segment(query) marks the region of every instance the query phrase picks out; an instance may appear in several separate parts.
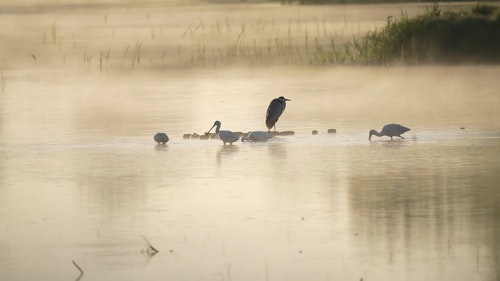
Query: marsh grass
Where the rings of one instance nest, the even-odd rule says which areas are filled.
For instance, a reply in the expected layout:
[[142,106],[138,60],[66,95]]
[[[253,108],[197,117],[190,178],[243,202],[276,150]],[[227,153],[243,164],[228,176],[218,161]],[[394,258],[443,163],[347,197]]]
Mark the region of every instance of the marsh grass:
[[[380,65],[395,64],[455,63],[468,62],[499,62],[500,37],[498,33],[500,29],[499,8],[492,6],[476,5],[466,8],[453,8],[445,10],[436,4],[427,8],[422,14],[411,19],[404,10],[398,18],[388,15],[386,25],[360,36],[354,36],[347,42],[339,39],[338,33],[343,31],[330,28],[327,19],[314,18],[312,24],[307,25],[289,18],[287,26],[279,25],[272,20],[261,20],[251,23],[242,22],[238,24],[226,17],[223,25],[217,20],[212,26],[202,21],[189,25],[182,34],[181,40],[188,36],[197,40],[197,51],[191,53],[189,65],[222,65],[245,64],[253,65],[260,64],[308,65],[319,66],[341,64],[376,64]],[[207,37],[221,38],[219,42],[216,46],[207,41]]]
[[[397,16],[387,14],[387,18],[362,27],[346,13],[334,16],[320,16],[310,13],[306,16],[284,16],[276,14],[245,16],[234,16],[230,15],[194,17],[179,24],[163,16],[164,11],[152,12],[146,18],[141,12],[125,17],[118,17],[112,12],[106,11],[103,22],[93,25],[73,21],[61,16],[47,18],[45,25],[39,27],[39,33],[34,36],[38,44],[29,44],[37,48],[38,64],[62,62],[66,68],[75,62],[87,69],[103,72],[108,68],[117,67],[121,69],[215,67],[236,65],[261,66],[280,65],[317,66],[363,64],[413,64],[473,61],[499,62],[499,13],[496,7],[469,4],[466,8],[454,8],[447,6],[447,11],[436,5],[430,6],[419,15],[410,17],[404,10]],[[14,59],[7,58],[8,62],[15,67]],[[136,20],[139,24],[130,24]],[[302,10],[292,8],[297,12]]]
[[110,53],[110,49],[108,47],[107,51],[101,51],[99,57],[99,69],[101,73],[103,70],[103,64],[104,62],[107,66],[108,65]]
[[[303,65],[311,63],[314,50],[311,46],[313,40],[317,43],[325,40],[321,36],[327,34],[332,37],[333,30],[328,30],[328,20],[315,17],[314,21],[306,23],[296,19],[290,18],[285,22],[270,18],[258,18],[256,21],[227,16],[222,19],[214,19],[208,20],[200,19],[183,26],[176,26],[177,31],[172,32],[172,27],[163,25],[159,22],[151,23],[144,23],[144,27],[136,28],[137,33],[131,36],[121,37],[121,30],[115,26],[111,26],[111,16],[105,20],[105,26],[100,30],[98,35],[89,33],[83,34],[74,29],[70,29],[54,20],[43,29],[43,47],[53,56],[60,56],[65,64],[68,57],[71,62],[71,57],[76,54],[81,56],[82,65],[88,69],[97,68],[99,72],[103,72],[106,68],[118,65],[121,69],[144,67],[185,67],[208,66],[241,65],[295,65]],[[124,44],[125,40],[137,40],[132,44]],[[109,35],[104,39],[105,34]]]
[[132,68],[137,67],[140,65],[141,61],[141,56],[142,42],[137,42],[135,46],[135,50],[132,59]]
[[86,66],[90,66],[92,61],[92,55],[90,55],[87,51],[86,49],[83,53],[83,65]]
[[1,74],[2,88],[2,92],[4,95],[5,91],[5,84],[6,80],[3,72]]
[[[351,56],[346,55],[353,63],[370,64],[392,64],[398,62],[404,64],[447,63],[460,63],[464,62],[485,63],[498,63],[500,59],[500,13],[499,7],[478,5],[468,8],[461,8],[453,10],[444,10],[436,3],[435,5],[426,9],[425,13],[414,18],[409,18],[404,11],[398,20],[393,21],[389,19],[387,24],[384,28],[370,32],[360,39],[354,39],[348,45],[352,47],[355,55]],[[335,57],[333,51],[330,56]],[[330,61],[335,62],[334,57]]]

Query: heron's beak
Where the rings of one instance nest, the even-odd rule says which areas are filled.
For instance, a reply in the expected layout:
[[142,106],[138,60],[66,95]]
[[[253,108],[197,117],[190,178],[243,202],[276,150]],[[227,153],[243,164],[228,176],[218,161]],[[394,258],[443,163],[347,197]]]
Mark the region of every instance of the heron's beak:
[[369,136],[368,140],[371,141],[372,134],[369,134]]
[[291,99],[289,99],[285,98],[286,101],[291,101]]

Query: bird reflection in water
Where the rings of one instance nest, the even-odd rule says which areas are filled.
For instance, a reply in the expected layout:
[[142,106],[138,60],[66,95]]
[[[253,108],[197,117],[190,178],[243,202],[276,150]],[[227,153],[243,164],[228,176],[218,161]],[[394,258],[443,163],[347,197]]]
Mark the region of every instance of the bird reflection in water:
[[286,146],[284,143],[280,142],[275,142],[271,143],[267,146],[268,148],[269,153],[272,159],[283,159],[287,157],[287,151]]
[[220,148],[217,152],[216,158],[217,164],[221,164],[222,163],[222,159],[225,158],[229,157],[233,154],[239,151],[239,147],[230,145],[231,146],[222,145]]

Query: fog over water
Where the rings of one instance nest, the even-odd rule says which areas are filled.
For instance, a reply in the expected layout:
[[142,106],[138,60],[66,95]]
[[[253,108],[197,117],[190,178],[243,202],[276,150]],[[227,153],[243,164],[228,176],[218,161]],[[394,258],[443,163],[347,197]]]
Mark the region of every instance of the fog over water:
[[[372,67],[350,66],[314,67],[307,62],[316,38],[327,42],[333,37],[340,42],[386,24],[387,15],[398,16],[404,7],[410,16],[422,11],[422,5],[281,6],[277,4],[191,4],[116,2],[67,2],[70,8],[58,2],[3,2],[2,9],[0,36],[8,43],[0,44],[1,89],[0,98],[0,280],[76,280],[80,274],[73,261],[85,271],[80,280],[496,280],[500,279],[500,103],[499,66],[394,66]],[[291,99],[276,126],[278,131],[295,131],[294,136],[278,136],[265,143],[238,142],[224,146],[221,140],[182,139],[183,134],[204,133],[219,119],[224,130],[240,131],[265,130],[265,112],[270,101],[280,95]],[[368,142],[369,129],[381,129],[386,123],[399,123],[411,128],[404,140],[374,137]],[[166,132],[171,140],[164,146],[153,142],[155,132]],[[142,253],[145,243],[142,234],[159,252],[152,257]],[[292,54],[279,47],[281,43],[295,47]],[[237,40],[237,53],[229,51]],[[335,128],[337,133],[328,135],[327,130]]]

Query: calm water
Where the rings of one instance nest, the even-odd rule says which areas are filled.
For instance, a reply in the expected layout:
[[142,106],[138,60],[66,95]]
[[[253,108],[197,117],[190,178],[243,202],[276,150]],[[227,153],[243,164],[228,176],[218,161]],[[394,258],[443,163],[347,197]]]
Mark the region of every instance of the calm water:
[[[80,280],[251,280],[416,280],[500,280],[500,70],[499,66],[411,67],[334,67],[319,70],[304,65],[316,39],[328,45],[332,37],[339,42],[386,24],[388,14],[398,17],[403,9],[410,17],[418,11],[420,5],[285,6],[279,4],[172,6],[173,1],[144,5],[46,5],[31,1],[2,1],[0,37],[7,43],[0,46],[0,280],[75,280],[80,275],[72,260],[86,272]],[[182,134],[206,132],[216,119],[222,121],[222,128],[236,131],[265,130],[265,112],[270,100],[282,95],[292,100],[277,125],[278,130],[295,130],[294,136],[276,138],[266,143],[240,143],[224,146],[220,140],[184,140]],[[396,121],[411,128],[404,141],[387,142],[387,137],[368,142],[368,131]],[[167,146],[157,146],[152,136],[162,130],[171,137]],[[150,258],[142,253],[145,244],[143,234],[160,253]],[[235,41],[244,53],[232,60],[226,56]],[[286,67],[265,67],[269,57],[280,65],[294,65]],[[254,64],[260,50],[268,50],[266,59]],[[325,133],[335,127],[337,134]],[[281,50],[288,44],[296,48]],[[225,65],[247,65],[230,68]]]
[[[82,280],[359,280],[497,280],[500,276],[500,110],[498,67],[423,68],[409,68],[305,70],[266,69],[164,73],[95,74],[50,70],[35,70],[9,73],[9,82],[0,102],[0,275],[3,280],[75,280],[79,273],[70,261],[75,261],[86,271]],[[264,130],[264,114],[269,101],[279,94],[292,99],[278,124],[278,130],[295,130],[296,136],[277,138],[266,143],[238,143],[224,146],[220,140],[183,140],[182,133],[206,132],[217,118],[224,128],[237,131]],[[404,141],[388,142],[383,138],[368,142],[368,131],[389,122],[399,122],[412,128]],[[166,131],[172,140],[165,146],[156,146],[151,137],[158,131]],[[150,259],[143,254],[143,234],[160,252]],[[328,128],[337,128],[338,134],[326,134]],[[318,135],[311,135],[312,128],[320,131]]]

